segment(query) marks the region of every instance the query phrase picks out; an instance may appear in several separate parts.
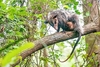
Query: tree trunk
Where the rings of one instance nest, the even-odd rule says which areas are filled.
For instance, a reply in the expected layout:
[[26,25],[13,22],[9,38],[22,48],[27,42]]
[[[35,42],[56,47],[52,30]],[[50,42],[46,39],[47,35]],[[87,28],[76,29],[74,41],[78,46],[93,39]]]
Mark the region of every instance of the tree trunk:
[[[87,62],[89,62],[86,67],[90,66],[91,67],[100,67],[100,51],[99,53],[100,50],[98,50],[99,48],[100,40],[100,36],[92,33],[92,34],[87,35],[86,38],[86,44],[88,44],[87,55],[88,53],[87,60],[86,58]],[[89,16],[85,17],[84,18],[85,24],[93,22],[94,23],[95,23],[100,26],[99,24],[100,24],[99,22],[100,22],[99,18],[100,20],[100,17],[99,13],[100,15],[99,10],[99,6],[98,8],[99,4],[97,0],[86,0],[84,1],[83,2],[84,15],[89,14]]]

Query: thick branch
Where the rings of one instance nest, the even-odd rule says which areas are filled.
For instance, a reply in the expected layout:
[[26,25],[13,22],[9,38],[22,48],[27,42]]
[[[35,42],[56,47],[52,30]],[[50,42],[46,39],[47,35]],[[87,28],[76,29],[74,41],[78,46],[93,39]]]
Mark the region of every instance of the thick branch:
[[[35,47],[22,53],[21,52],[22,59],[26,59],[25,58],[38,50],[39,50],[47,46],[49,46],[62,41],[68,40],[74,38],[76,38],[78,36],[76,35],[72,32],[64,32],[66,33],[62,32],[58,32],[60,33],[55,33],[51,35],[47,36],[44,37],[40,39],[33,42],[35,45]],[[88,24],[83,27],[84,31],[83,35],[84,35],[98,31],[96,30],[99,29],[98,25],[94,24],[96,23],[91,23],[89,24]],[[13,66],[17,65],[19,62],[18,60],[18,62],[12,65]]]

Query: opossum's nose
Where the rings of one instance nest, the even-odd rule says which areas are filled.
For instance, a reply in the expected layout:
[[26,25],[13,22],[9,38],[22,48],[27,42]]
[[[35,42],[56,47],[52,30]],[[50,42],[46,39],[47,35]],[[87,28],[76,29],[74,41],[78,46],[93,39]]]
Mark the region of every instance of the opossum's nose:
[[49,22],[46,20],[43,22],[46,24]]

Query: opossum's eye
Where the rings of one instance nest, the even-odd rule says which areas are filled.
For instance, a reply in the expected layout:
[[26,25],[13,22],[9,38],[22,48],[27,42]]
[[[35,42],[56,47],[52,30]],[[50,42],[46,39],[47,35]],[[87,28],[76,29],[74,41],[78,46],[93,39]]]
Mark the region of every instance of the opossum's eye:
[[53,18],[53,19],[57,17],[57,16],[56,14]]

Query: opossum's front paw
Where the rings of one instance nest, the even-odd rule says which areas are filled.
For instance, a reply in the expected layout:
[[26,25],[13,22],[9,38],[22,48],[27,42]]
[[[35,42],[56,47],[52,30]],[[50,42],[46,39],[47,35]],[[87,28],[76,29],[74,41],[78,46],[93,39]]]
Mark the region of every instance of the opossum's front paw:
[[63,31],[60,32],[65,33],[67,32],[63,30]]

